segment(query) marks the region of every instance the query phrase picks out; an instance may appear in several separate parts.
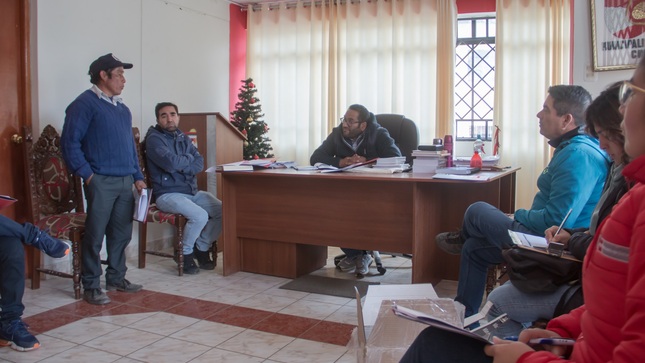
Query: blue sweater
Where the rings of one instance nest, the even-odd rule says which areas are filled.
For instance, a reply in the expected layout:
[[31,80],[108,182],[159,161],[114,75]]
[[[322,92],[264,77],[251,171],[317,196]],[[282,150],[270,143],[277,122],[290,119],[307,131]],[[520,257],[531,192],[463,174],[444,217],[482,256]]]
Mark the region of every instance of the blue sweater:
[[608,156],[600,149],[597,140],[587,135],[579,134],[560,143],[557,147],[551,160],[538,179],[537,186],[539,190],[534,199],[530,210],[520,209],[513,214],[515,219],[539,235],[544,235],[544,231],[551,226],[560,224],[570,208],[572,212],[563,227],[568,228],[580,228],[589,226],[592,213],[601,195],[608,171],[610,163]]
[[121,176],[133,175],[135,181],[144,179],[139,164],[132,131],[132,116],[130,110],[122,102],[115,105],[101,99],[91,90],[87,90],[81,94],[67,107],[65,120],[61,137],[61,145],[63,156],[68,167],[71,171],[86,180],[94,173],[107,176]]

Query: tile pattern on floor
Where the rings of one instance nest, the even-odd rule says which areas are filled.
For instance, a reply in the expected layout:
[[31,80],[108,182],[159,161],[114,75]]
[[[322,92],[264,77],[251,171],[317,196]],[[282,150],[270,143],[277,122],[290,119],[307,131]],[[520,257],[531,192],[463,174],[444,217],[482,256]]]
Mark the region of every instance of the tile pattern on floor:
[[[49,276],[37,290],[26,289],[23,301],[26,307],[23,318],[41,342],[41,348],[31,352],[17,352],[8,347],[0,348],[0,362],[268,362],[347,363],[356,361],[354,352],[346,347],[356,323],[355,301],[351,299],[279,289],[289,279],[241,272],[225,277],[221,275],[221,253],[216,271],[202,271],[196,275],[177,276],[175,263],[170,259],[148,255],[146,269],[129,268],[128,280],[144,285],[144,290],[135,294],[108,292],[113,302],[102,307],[73,300],[71,280]],[[373,266],[365,281],[377,281],[383,284],[410,283],[411,263],[407,258],[383,256],[383,263],[387,270],[386,275],[380,275]],[[353,274],[342,273],[334,268],[333,257],[341,252],[338,248],[329,247],[328,265],[312,274],[353,280]],[[456,283],[444,281],[435,287],[440,296],[454,297]]]

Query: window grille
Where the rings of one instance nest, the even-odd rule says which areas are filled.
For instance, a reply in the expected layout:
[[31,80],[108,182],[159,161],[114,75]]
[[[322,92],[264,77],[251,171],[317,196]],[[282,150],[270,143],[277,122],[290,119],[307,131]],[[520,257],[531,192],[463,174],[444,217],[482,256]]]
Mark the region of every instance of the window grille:
[[495,82],[495,41],[496,19],[492,17],[480,17],[476,18],[462,18],[458,20],[458,31],[456,49],[455,72],[455,124],[456,140],[461,141],[475,140],[478,134],[484,140],[491,140],[494,126],[493,119],[494,90]]

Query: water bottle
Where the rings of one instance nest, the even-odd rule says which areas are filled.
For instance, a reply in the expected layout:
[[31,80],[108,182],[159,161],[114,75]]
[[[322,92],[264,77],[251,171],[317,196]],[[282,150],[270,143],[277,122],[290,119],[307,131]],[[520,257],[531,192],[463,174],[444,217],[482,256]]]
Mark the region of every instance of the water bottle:
[[483,162],[481,156],[480,156],[478,151],[474,151],[474,153],[470,161],[470,167],[479,168],[481,169],[483,165]]
[[475,142],[473,147],[474,151],[470,161],[470,167],[481,168],[482,168],[483,164],[483,162],[480,153],[483,153],[483,142],[480,135],[477,135],[477,138]]
[[474,143],[474,151],[480,154],[485,154],[484,149],[484,144],[481,138],[480,134],[478,134],[475,142]]
[[452,153],[453,155],[453,140],[452,135],[445,135],[443,145],[444,143],[444,150],[450,154],[448,156],[447,154],[446,163],[446,167],[452,167],[453,165],[453,158]]

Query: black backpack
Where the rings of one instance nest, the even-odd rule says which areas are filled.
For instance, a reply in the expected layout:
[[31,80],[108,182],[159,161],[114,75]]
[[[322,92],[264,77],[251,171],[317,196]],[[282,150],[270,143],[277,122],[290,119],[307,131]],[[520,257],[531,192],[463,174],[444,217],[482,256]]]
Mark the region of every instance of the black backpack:
[[502,251],[503,257],[507,264],[507,273],[512,284],[521,291],[529,293],[536,292],[552,292],[556,290],[561,286],[580,279],[581,274],[582,262],[558,257],[518,247],[513,247]]

